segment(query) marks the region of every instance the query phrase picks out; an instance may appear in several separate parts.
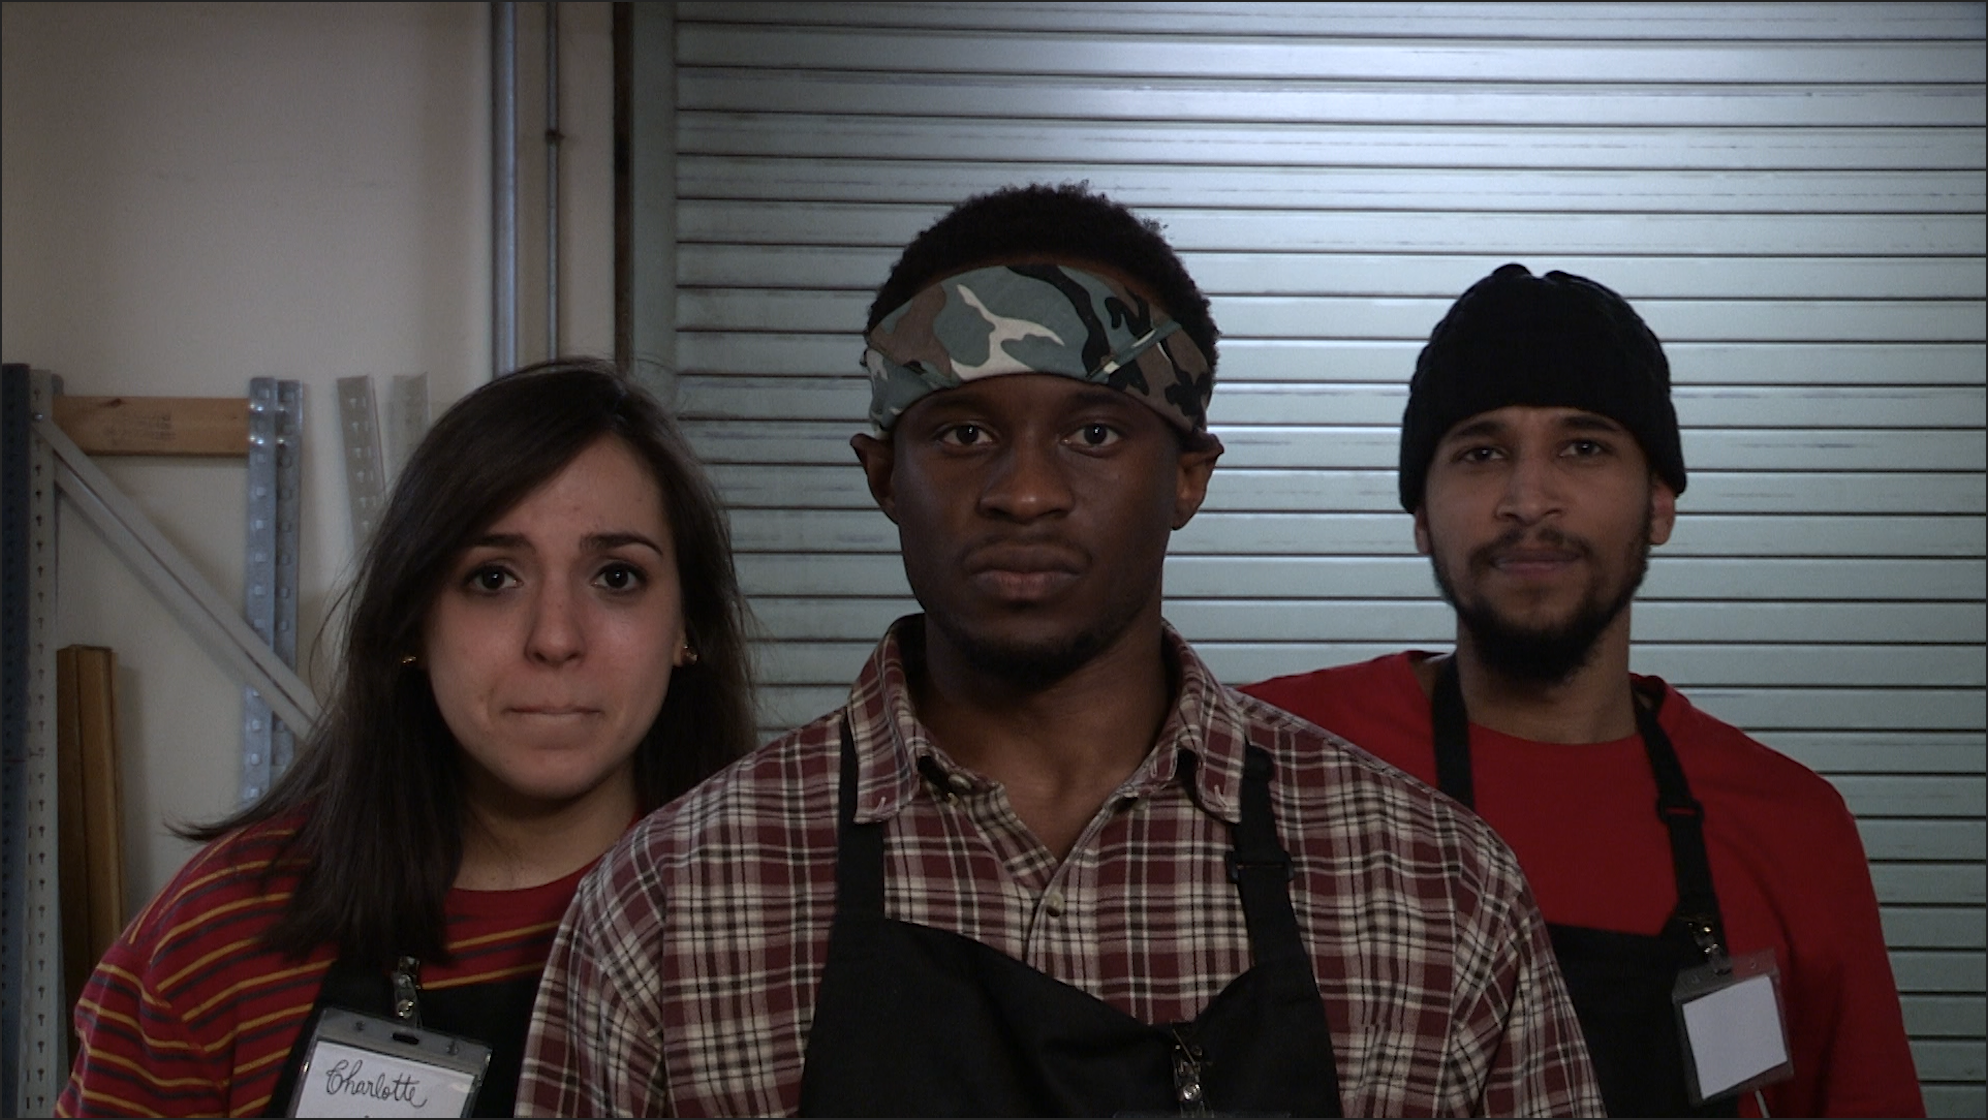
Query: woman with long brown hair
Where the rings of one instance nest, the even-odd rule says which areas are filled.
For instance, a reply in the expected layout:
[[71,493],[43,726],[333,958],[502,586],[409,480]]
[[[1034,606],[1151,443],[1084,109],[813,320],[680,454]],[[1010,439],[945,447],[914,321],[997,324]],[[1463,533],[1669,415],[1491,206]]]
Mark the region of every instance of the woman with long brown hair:
[[217,823],[185,831],[203,847],[105,955],[76,1009],[81,1046],[59,1114],[243,1115],[355,1104],[441,1102],[453,1083],[462,1097],[453,1114],[510,1115],[531,1003],[554,931],[581,877],[631,824],[751,748],[754,732],[746,625],[723,509],[685,441],[658,403],[605,362],[559,361],[528,368],[472,391],[439,419],[407,464],[363,561],[347,617],[336,693],[291,768],[265,798]]

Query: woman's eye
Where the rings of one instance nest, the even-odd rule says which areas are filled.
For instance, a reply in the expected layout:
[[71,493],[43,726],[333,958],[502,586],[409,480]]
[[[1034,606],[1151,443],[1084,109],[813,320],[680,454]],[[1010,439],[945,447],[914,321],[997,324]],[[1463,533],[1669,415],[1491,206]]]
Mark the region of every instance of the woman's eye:
[[467,580],[468,585],[475,590],[494,593],[514,584],[515,580],[510,573],[501,568],[490,566],[483,566],[472,571]]
[[626,564],[613,564],[603,569],[596,578],[596,582],[609,591],[627,591],[639,588],[643,581],[642,572],[634,566]]

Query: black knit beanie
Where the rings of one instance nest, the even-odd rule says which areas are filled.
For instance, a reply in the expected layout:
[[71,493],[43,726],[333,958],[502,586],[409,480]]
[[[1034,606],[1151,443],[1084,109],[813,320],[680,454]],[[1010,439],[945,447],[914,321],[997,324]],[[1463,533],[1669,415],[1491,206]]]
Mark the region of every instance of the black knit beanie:
[[1676,417],[1669,395],[1669,367],[1659,341],[1621,295],[1588,279],[1555,270],[1534,278],[1522,264],[1506,264],[1467,290],[1449,310],[1418,357],[1402,425],[1398,481],[1402,506],[1412,513],[1421,506],[1428,469],[1438,442],[1455,424],[1484,412],[1512,405],[1572,407],[1605,416],[1623,425],[1640,443],[1656,474],[1678,494],[1685,490],[1686,477]]

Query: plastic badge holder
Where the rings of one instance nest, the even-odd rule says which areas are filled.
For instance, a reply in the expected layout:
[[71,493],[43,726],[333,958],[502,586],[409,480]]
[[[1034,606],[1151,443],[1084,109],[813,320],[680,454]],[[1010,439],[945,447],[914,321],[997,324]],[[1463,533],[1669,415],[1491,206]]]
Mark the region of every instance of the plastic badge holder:
[[288,1113],[292,1116],[337,1117],[469,1117],[490,1060],[490,1048],[479,1042],[347,1010],[328,1007],[320,1014]]
[[1785,1019],[1774,952],[1770,949],[1716,961],[1680,972],[1672,995],[1682,1045],[1690,1099],[1695,1106],[1713,1098],[1735,1095],[1790,1078],[1794,1071],[1786,1040]]

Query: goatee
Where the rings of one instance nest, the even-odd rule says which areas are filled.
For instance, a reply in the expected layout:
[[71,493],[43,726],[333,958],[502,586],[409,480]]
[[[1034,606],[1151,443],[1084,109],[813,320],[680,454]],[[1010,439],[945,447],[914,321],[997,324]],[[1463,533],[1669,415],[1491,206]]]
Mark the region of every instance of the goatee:
[[[1647,517],[1631,547],[1629,578],[1609,597],[1588,596],[1570,617],[1556,625],[1528,626],[1509,620],[1483,604],[1462,601],[1442,563],[1432,564],[1440,594],[1457,612],[1460,625],[1467,632],[1485,668],[1516,682],[1549,686],[1567,681],[1592,659],[1601,635],[1629,605],[1648,571],[1650,521]],[[1473,553],[1467,561],[1473,571],[1489,569],[1497,554],[1522,542],[1575,550],[1591,557],[1594,551],[1589,543],[1552,530],[1530,534],[1517,528]]]

